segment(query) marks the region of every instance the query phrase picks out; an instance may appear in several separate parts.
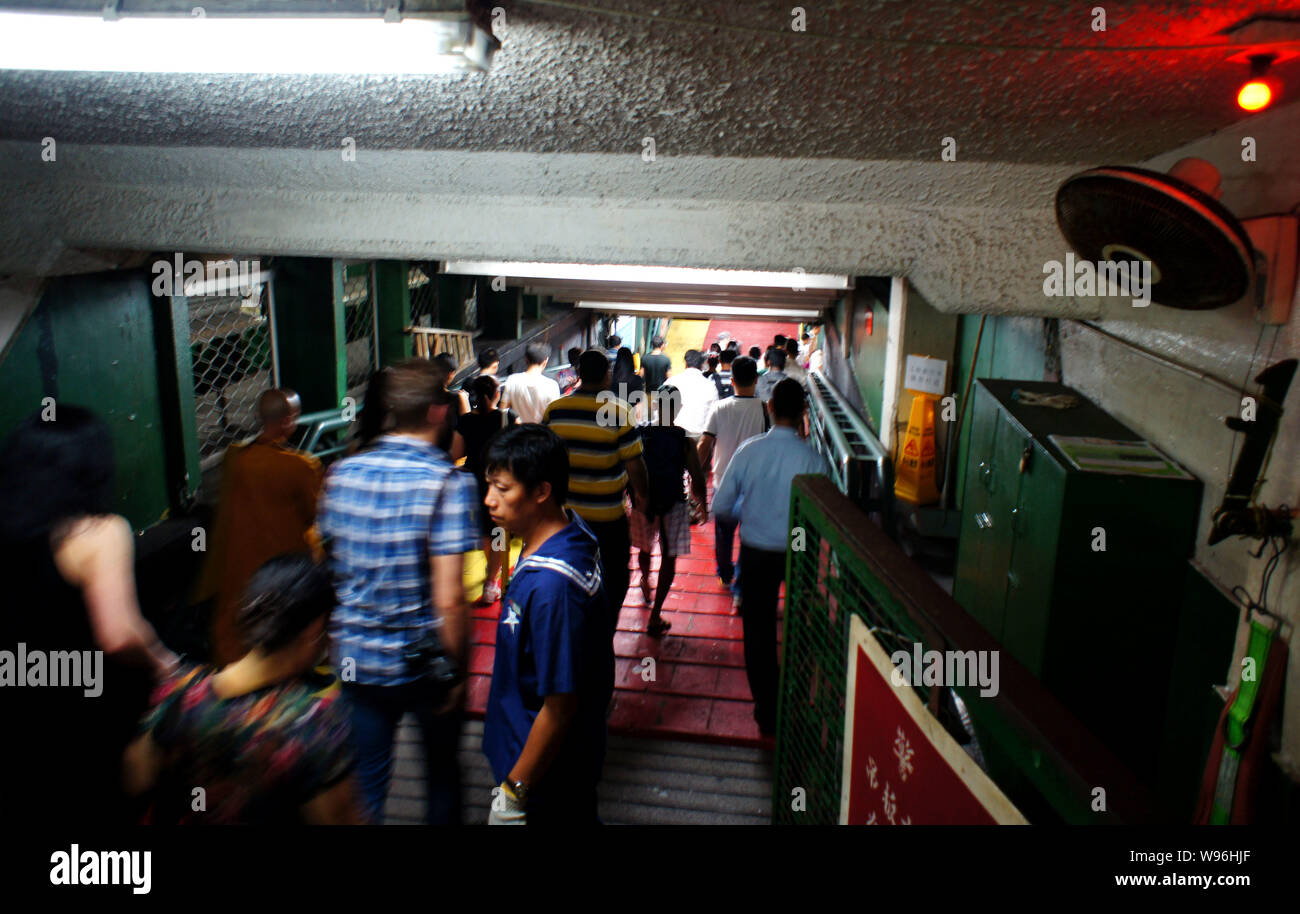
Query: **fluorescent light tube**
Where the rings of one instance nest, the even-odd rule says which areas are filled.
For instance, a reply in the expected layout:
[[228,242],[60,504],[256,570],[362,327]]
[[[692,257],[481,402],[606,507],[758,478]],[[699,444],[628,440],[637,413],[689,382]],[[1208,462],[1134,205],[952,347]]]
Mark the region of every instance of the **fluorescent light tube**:
[[[488,59],[474,33],[480,31],[466,19],[406,17],[390,24],[381,18],[319,17],[128,16],[110,21],[95,16],[0,12],[0,68],[54,71],[226,74],[440,74],[461,72]],[[474,49],[474,64],[465,54]]]
[[515,278],[605,282],[803,289],[850,289],[849,277],[845,275],[789,272],[702,269],[677,267],[476,261],[448,261],[443,268],[443,273],[468,275],[503,276]]
[[814,320],[821,316],[817,310],[799,309],[748,307],[720,305],[621,303],[615,302],[580,301],[575,304],[577,308],[617,313],[648,313],[662,315],[699,315],[705,317],[718,317],[722,316],[766,318],[776,320]]

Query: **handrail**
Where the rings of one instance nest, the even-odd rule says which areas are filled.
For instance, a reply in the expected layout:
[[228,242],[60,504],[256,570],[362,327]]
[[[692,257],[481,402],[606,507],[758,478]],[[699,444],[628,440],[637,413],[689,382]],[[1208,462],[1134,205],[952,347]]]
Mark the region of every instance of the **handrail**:
[[321,447],[321,440],[324,435],[351,426],[364,407],[364,401],[350,408],[353,414],[345,417],[344,413],[349,411],[349,406],[299,415],[298,428],[302,435],[297,448],[325,462],[348,449],[349,443],[346,439],[336,441],[328,447]]
[[879,513],[883,529],[893,538],[895,534],[893,464],[885,448],[856,410],[835,388],[820,371],[809,370],[807,374],[810,397],[810,431],[817,448],[827,459],[831,467],[831,477],[841,492],[854,501],[868,513]]

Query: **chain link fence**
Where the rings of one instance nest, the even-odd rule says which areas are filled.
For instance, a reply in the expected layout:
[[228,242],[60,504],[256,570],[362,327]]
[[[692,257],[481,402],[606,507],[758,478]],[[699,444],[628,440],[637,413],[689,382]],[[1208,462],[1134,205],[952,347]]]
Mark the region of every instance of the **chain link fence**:
[[[788,549],[785,609],[785,651],[781,687],[773,820],[780,824],[835,824],[839,821],[844,743],[845,689],[851,616],[860,615],[888,654],[900,649],[911,652],[913,643],[924,640],[882,583],[872,577],[834,521],[796,486],[791,501],[791,528],[805,531],[804,550]],[[805,788],[807,811],[793,812],[789,799],[795,786]],[[916,687],[921,701],[929,701],[928,688]]]
[[408,270],[408,284],[410,304],[409,326],[431,328],[437,326],[438,318],[435,278],[436,274],[436,264],[428,262],[410,263]]
[[347,386],[349,396],[356,396],[358,391],[365,385],[371,373],[378,368],[378,358],[376,332],[376,314],[370,262],[350,262],[345,264],[344,295],[343,305],[345,330]]
[[267,284],[257,283],[247,296],[239,294],[194,295],[187,298],[189,313],[191,358],[200,459],[205,465],[218,460],[228,445],[256,434],[259,428],[255,402],[263,390],[273,386]]

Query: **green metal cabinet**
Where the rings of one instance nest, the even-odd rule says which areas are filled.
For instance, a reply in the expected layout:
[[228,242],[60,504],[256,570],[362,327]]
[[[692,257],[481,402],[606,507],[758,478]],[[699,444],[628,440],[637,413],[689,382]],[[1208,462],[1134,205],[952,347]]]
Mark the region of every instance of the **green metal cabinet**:
[[[1202,489],[1200,481],[1091,473],[1077,470],[1048,439],[1049,434],[1140,441],[1140,437],[1073,390],[1057,383],[982,379],[976,385],[953,597],[1140,776],[1156,773],[1186,572],[1198,522]],[[1026,405],[1012,397],[1016,389],[1047,394],[1073,393],[1081,402],[1069,410]],[[1105,550],[1096,549],[1099,529],[1104,530]]]

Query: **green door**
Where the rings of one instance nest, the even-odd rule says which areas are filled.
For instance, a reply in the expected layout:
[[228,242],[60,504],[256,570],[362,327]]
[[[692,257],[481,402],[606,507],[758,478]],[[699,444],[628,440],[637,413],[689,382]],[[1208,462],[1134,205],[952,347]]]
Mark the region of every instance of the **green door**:
[[[997,541],[1004,526],[995,522],[995,455],[1000,431],[1003,426],[1002,411],[994,399],[981,385],[977,385],[971,428],[968,462],[962,505],[962,519],[957,570],[954,582],[954,598],[996,638],[1000,640],[1003,614],[1003,586],[990,587],[989,565],[1000,560],[996,556],[1004,551]],[[1005,576],[1006,563],[1003,555],[1001,576]]]
[[1062,504],[1065,488],[1065,470],[1039,442],[1033,440],[1020,477],[1018,498],[1013,514],[1011,538],[1011,554],[1007,571],[1006,608],[1002,641],[1004,647],[1036,676],[1041,676],[1051,611]]

